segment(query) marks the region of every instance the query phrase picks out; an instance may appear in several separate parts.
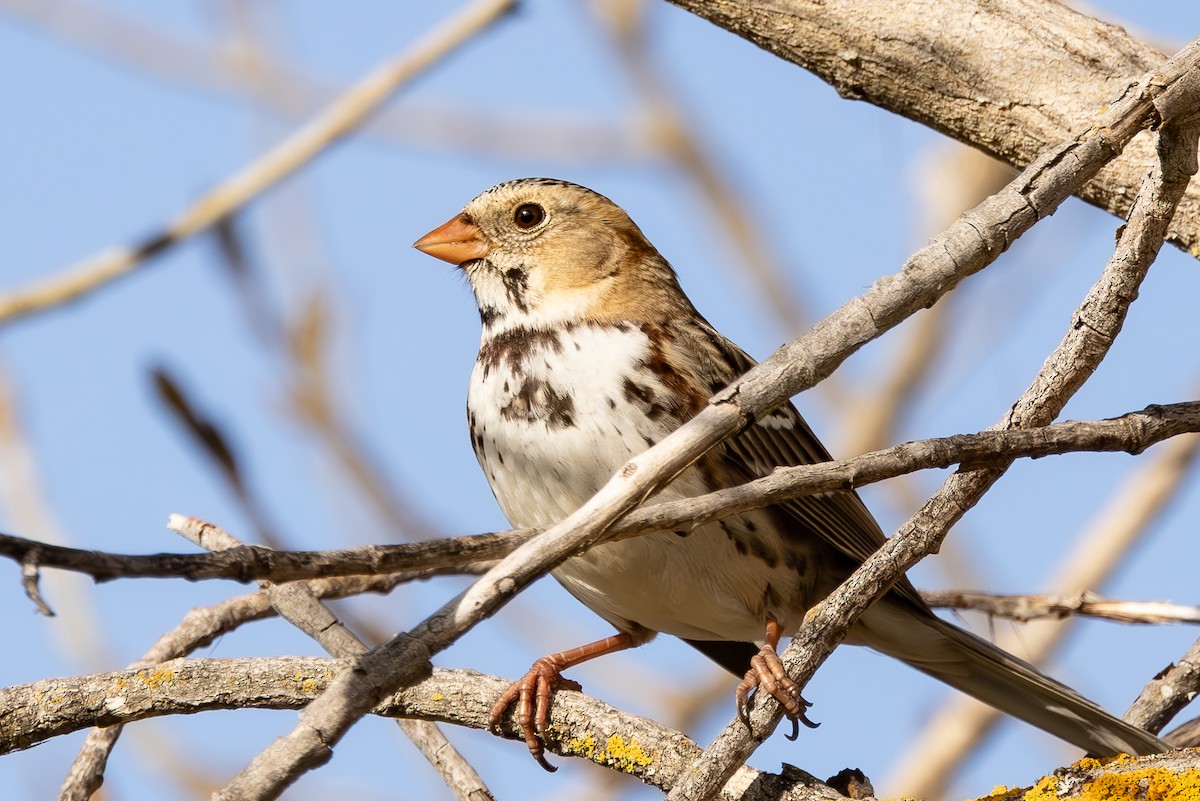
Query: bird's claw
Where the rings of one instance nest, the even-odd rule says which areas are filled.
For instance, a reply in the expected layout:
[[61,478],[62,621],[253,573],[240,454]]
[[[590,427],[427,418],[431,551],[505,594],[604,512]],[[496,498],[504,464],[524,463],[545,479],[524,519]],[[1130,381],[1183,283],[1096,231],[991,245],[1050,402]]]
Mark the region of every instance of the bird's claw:
[[557,689],[583,690],[579,683],[562,676],[559,666],[549,658],[541,658],[534,663],[524,677],[507,688],[493,706],[489,714],[489,727],[494,733],[499,731],[501,722],[508,708],[516,702],[518,728],[532,756],[542,768],[549,772],[554,772],[558,769],[546,760],[544,743],[549,726],[549,716],[551,696]]
[[735,692],[738,717],[748,729],[752,729],[749,717],[751,698],[761,689],[779,702],[785,714],[793,724],[792,731],[787,737],[790,741],[798,738],[800,722],[810,728],[816,728],[820,725],[807,718],[806,711],[812,705],[801,696],[799,687],[787,674],[778,655],[772,646],[765,644],[751,660],[750,667]]

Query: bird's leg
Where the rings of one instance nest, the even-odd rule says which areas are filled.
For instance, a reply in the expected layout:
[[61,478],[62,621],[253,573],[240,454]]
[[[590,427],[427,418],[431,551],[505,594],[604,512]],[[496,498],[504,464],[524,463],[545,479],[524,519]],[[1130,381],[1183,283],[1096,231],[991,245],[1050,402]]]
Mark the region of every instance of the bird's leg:
[[801,697],[799,686],[787,675],[777,651],[778,644],[783,632],[781,624],[774,617],[768,617],[766,622],[765,643],[751,660],[750,667],[735,692],[738,715],[745,725],[750,729],[749,710],[750,695],[759,688],[776,699],[782,706],[786,715],[793,723],[793,730],[788,739],[795,740],[798,733],[797,720],[812,729],[820,725],[808,719],[805,711],[812,705]]
[[547,730],[551,695],[559,687],[581,691],[581,684],[562,677],[561,671],[599,656],[630,648],[636,644],[629,633],[621,633],[580,647],[542,657],[535,662],[523,678],[509,687],[499,698],[492,708],[489,717],[489,727],[495,732],[507,708],[517,701],[517,718],[519,729],[531,754],[545,770],[552,772],[556,770],[544,757],[544,738]]

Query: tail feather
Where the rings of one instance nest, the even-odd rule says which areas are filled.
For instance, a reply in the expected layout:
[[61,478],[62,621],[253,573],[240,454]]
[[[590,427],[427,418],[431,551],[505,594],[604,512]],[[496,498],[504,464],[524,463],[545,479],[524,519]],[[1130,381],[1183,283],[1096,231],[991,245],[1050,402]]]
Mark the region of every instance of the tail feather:
[[901,602],[886,599],[867,612],[856,627],[854,640],[894,657],[994,707],[1077,746],[1096,756],[1107,756],[1122,753],[1143,755],[1168,751],[1172,747],[1150,733],[1122,721],[1073,690],[1041,673],[1035,667],[970,633],[931,614],[914,616],[912,608],[901,608]]

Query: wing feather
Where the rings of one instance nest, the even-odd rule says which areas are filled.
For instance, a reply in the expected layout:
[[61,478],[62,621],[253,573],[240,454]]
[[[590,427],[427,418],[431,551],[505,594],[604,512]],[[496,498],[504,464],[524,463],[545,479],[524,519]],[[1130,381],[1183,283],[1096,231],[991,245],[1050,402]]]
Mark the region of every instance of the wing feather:
[[[720,455],[730,469],[750,480],[767,476],[777,467],[819,463],[833,459],[790,400],[721,445]],[[862,563],[886,542],[886,536],[856,492],[848,490],[804,497],[781,503],[775,507],[801,526],[826,540],[856,563]],[[714,390],[726,386],[758,363],[705,322],[697,333],[705,346],[694,349],[697,354],[707,355],[696,366]],[[905,576],[893,587],[901,596],[923,608],[927,608],[919,594]]]

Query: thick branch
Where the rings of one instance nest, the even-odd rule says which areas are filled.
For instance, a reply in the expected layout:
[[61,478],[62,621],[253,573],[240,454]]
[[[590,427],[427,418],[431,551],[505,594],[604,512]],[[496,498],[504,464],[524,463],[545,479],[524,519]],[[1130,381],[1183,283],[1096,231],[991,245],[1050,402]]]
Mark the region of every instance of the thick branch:
[[[175,660],[137,669],[42,681],[0,690],[0,753],[6,753],[87,727],[120,725],[155,717],[234,708],[300,710],[325,690],[346,662],[321,658],[281,657],[265,658]],[[555,698],[547,747],[559,754],[583,758],[665,789],[700,752],[694,741],[649,719],[631,715],[578,692],[559,692]],[[380,702],[373,713],[389,717],[422,719],[487,730],[490,708],[509,681],[468,671],[435,669],[431,677]],[[744,767],[738,777],[737,797],[746,801],[832,801],[840,796],[800,770],[772,776]],[[521,736],[511,716],[501,725],[501,735],[518,741]]]
[[[126,724],[164,715],[193,714],[218,708],[299,710],[325,689],[345,663],[325,658],[282,657],[264,658],[175,660],[139,669],[41,681],[0,690],[0,753],[6,753],[87,727]],[[694,741],[649,719],[631,715],[579,692],[561,691],[555,695],[546,746],[558,754],[583,758],[665,790],[700,752]],[[508,684],[507,680],[464,670],[434,670],[433,676],[384,700],[372,710],[380,716],[418,718],[485,730],[491,705]],[[804,772],[786,765],[783,773],[774,776],[743,766],[721,797],[727,801],[834,801],[842,796]],[[1148,769],[1177,774],[1200,767],[1200,754],[1191,750],[1115,762],[1101,769],[1098,763],[1085,761],[1073,766],[1084,782],[1094,782],[1105,773],[1123,774]],[[501,723],[501,735],[516,740],[521,738],[511,715]]]
[[[1166,57],[1159,50],[1129,36],[1123,29],[1046,0],[961,0],[950,4],[933,0],[776,0],[770,4],[748,0],[669,0],[678,5],[817,75],[845,98],[863,100],[926,125],[1020,169],[1031,163],[1043,149],[1086,127],[1095,114]],[[1081,198],[1126,219],[1136,190],[1155,158],[1152,143],[1142,138],[1077,193]],[[1170,240],[1193,253],[1200,244],[1200,185],[1189,189],[1170,228]]]

